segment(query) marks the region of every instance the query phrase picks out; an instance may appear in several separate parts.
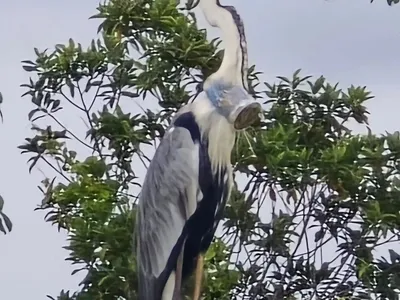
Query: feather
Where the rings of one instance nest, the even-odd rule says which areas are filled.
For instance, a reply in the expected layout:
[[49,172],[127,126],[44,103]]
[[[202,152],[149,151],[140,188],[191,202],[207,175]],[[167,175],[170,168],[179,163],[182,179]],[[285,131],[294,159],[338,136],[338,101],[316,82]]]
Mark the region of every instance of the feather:
[[204,252],[209,248],[213,238],[232,185],[232,170],[230,164],[230,154],[234,139],[234,132],[227,120],[215,111],[215,107],[205,101],[199,100],[180,111],[174,119],[170,128],[161,142],[149,167],[142,190],[139,202],[138,225],[137,229],[138,235],[139,297],[144,300],[164,300],[163,295],[165,289],[170,295],[171,275],[176,269],[178,257],[183,249],[183,279],[187,278],[193,271],[195,263],[199,253]]
[[[198,185],[197,181],[198,175],[198,147],[193,141],[188,130],[179,127],[166,134],[158,148],[147,172],[139,201],[138,224],[137,230],[138,236],[139,295],[139,299],[153,300],[160,299],[165,285],[176,262],[183,245],[184,239],[182,235],[186,222],[196,206],[196,200]],[[170,271],[166,271],[168,263]]]

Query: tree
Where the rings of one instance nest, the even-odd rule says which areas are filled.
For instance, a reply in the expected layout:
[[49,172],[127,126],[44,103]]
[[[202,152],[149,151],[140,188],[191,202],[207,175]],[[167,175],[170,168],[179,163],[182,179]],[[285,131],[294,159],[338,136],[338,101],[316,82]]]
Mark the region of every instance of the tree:
[[[326,82],[325,78],[301,77],[299,69],[290,78],[279,76],[280,84],[259,83],[259,72],[252,66],[248,77],[252,92],[266,107],[265,120],[238,137],[233,155],[233,162],[238,183],[228,205],[220,232],[206,256],[204,299],[315,299],[348,299],[352,294],[354,299],[395,299],[400,285],[400,255],[389,249],[389,259],[379,257],[374,251],[384,244],[399,241],[400,211],[399,182],[400,134],[396,133],[378,136],[369,131],[369,135],[355,135],[346,127],[351,119],[367,126],[367,112],[365,102],[373,98],[365,87],[351,87],[345,90]],[[35,48],[36,60],[23,62],[24,71],[33,73],[30,81],[22,86],[27,89],[23,96],[30,98],[35,108],[29,113],[33,134],[19,148],[30,156],[30,170],[38,163],[47,164],[54,172],[42,181],[43,200],[38,209],[47,211],[46,220],[68,232],[69,261],[77,266],[75,273],[83,270],[87,273],[80,290],[75,292],[63,291],[55,299],[136,299],[136,262],[132,250],[136,201],[140,189],[139,164],[147,165],[150,158],[143,152],[157,144],[173,114],[184,104],[196,97],[205,78],[219,67],[223,51],[218,50],[219,40],[207,41],[206,30],[197,28],[195,16],[169,0],[111,0],[98,6],[98,13],[91,18],[101,19],[99,40],[93,40],[88,50],[71,39],[66,45],[57,45],[54,51],[41,51]],[[61,112],[65,109],[84,119],[88,127],[86,132],[75,132],[66,126]],[[134,112],[123,107],[135,100],[141,101],[142,111]],[[92,154],[85,158],[88,149]]]

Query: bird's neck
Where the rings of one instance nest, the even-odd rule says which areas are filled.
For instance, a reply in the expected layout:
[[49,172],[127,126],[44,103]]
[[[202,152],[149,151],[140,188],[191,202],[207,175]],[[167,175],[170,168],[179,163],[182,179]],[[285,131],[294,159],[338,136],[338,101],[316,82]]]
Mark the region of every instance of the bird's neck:
[[239,16],[236,12],[233,7],[222,7],[219,5],[215,4],[215,0],[212,0],[213,4],[211,1],[200,1],[200,4],[208,22],[213,26],[219,28],[222,32],[222,38],[224,45],[224,56],[220,67],[218,71],[212,75],[214,80],[222,80],[229,85],[241,85],[248,91],[247,76],[248,69],[247,54],[247,45],[242,22]]
[[204,135],[208,137],[208,152],[214,173],[221,170],[222,168],[226,168],[228,172],[231,168],[231,153],[234,146],[235,140],[236,135],[232,125],[223,117],[218,117],[217,121],[211,119],[210,125],[203,130],[209,133]]
[[194,114],[201,131],[202,138],[207,140],[208,146],[208,152],[213,168],[215,172],[222,168],[226,167],[231,168],[231,153],[235,142],[236,132],[232,124],[228,122],[227,118],[226,118],[219,113],[217,109],[206,97],[202,99],[197,99],[195,102],[191,103],[191,110]]

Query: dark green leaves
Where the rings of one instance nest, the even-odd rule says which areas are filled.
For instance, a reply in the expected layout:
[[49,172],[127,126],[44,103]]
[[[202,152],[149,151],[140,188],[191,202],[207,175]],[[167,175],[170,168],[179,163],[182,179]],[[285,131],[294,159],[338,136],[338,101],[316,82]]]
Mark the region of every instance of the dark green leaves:
[[[400,1],[400,0],[386,0],[387,4],[390,6],[396,4],[398,4]],[[371,3],[375,1],[373,0],[370,1]]]
[[[0,194],[0,231],[6,234],[8,230],[9,233],[12,229],[12,223],[8,216],[3,212],[4,202],[4,200],[2,196]],[[0,107],[3,102],[3,97],[0,91]],[[0,109],[0,117],[2,121],[3,119],[3,115]]]
[[[399,242],[400,216],[400,145],[398,133],[376,136],[371,132],[367,135],[354,135],[349,128],[354,121],[366,127],[368,121],[366,104],[372,97],[365,87],[352,86],[345,90],[328,83],[324,77],[301,76],[300,68],[290,76],[279,76],[276,83],[259,84],[259,71],[252,65],[248,78],[251,94],[266,104],[265,121],[239,135],[232,156],[238,186],[233,190],[222,221],[221,234],[215,241],[206,256],[203,299],[346,299],[351,296],[367,299],[370,293],[390,300],[400,286],[398,254],[391,250],[385,258],[379,259],[374,254],[380,246],[388,242]],[[150,160],[146,152],[159,143],[172,116],[180,107],[195,98],[206,78],[219,67],[223,53],[219,48],[219,39],[208,42],[205,30],[199,30],[194,15],[178,9],[176,0],[112,0],[100,5],[94,18],[101,19],[100,36],[86,49],[72,39],[47,51],[35,50],[36,58],[32,61],[23,61],[23,69],[33,75],[28,83],[22,85],[26,90],[24,96],[35,106],[28,116],[33,133],[19,149],[30,154],[30,170],[39,164],[45,164],[47,178],[40,185],[44,197],[38,209],[46,210],[46,221],[68,231],[68,261],[78,265],[73,273],[87,272],[77,292],[61,291],[58,299],[136,299],[137,284],[134,239],[136,202],[145,170]],[[83,124],[71,126],[69,119],[72,115]],[[189,279],[184,293],[191,295],[192,283]],[[3,216],[0,230],[7,228],[7,219]],[[65,107],[67,114],[57,114]]]
[[[0,93],[0,107],[3,102],[3,96],[1,92]],[[1,110],[0,111],[0,118],[3,122],[3,114]]]
[[4,204],[4,200],[2,196],[0,194],[0,231],[4,233],[5,235],[8,231],[9,233],[12,229],[12,223],[10,219],[3,211]]

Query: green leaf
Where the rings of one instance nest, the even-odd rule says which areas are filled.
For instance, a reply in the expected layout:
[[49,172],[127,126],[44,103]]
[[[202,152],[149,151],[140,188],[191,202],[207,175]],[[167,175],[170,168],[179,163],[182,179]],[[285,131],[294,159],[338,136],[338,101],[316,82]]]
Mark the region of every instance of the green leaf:
[[126,91],[122,91],[121,94],[121,95],[126,96],[131,98],[135,98],[139,97],[139,94],[131,92]]
[[4,222],[9,232],[13,231],[12,230],[12,226],[13,227],[12,223],[10,219],[7,215],[0,211],[0,214],[1,216],[4,220]]
[[3,221],[0,217],[0,231],[4,233],[4,234],[8,234],[7,233],[3,224]]

